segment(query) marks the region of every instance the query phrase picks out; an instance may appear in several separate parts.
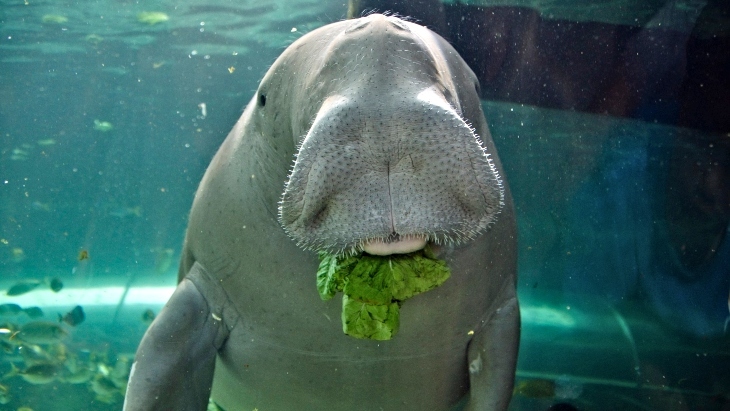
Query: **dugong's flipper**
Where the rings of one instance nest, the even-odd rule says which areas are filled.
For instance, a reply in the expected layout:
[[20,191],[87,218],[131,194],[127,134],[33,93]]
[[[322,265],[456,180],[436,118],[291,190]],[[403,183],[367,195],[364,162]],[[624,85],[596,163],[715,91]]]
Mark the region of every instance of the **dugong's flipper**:
[[475,334],[468,347],[468,353],[470,384],[469,400],[464,411],[493,410],[506,410],[508,406],[513,393],[513,387],[520,333],[520,318],[517,298],[511,298],[496,311],[482,329]]
[[[191,279],[185,278],[180,283],[170,299],[145,334],[137,351],[129,380],[123,411],[166,410],[206,410],[209,399],[215,365],[216,354],[225,339],[225,328],[204,297]],[[187,276],[192,277],[203,269],[196,263]]]

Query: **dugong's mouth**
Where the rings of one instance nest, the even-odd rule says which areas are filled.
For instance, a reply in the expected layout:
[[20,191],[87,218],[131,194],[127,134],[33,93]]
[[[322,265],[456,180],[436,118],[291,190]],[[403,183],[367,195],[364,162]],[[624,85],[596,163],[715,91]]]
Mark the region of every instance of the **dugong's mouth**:
[[381,256],[395,254],[404,254],[413,252],[424,248],[427,242],[425,236],[399,236],[398,234],[394,234],[384,239],[374,239],[366,240],[362,245],[363,251],[369,254]]

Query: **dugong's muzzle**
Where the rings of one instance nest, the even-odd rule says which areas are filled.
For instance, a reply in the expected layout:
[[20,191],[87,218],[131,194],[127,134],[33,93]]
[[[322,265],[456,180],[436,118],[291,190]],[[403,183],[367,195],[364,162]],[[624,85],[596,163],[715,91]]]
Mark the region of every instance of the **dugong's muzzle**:
[[493,222],[503,203],[504,192],[497,172],[475,132],[438,93],[426,88],[405,104],[372,106],[363,104],[362,100],[335,95],[324,102],[301,145],[280,204],[280,222],[289,235],[301,246],[307,249],[332,252],[355,251],[364,247],[388,251],[390,247],[380,245],[397,242],[407,248],[422,247],[426,240],[438,243],[467,241],[486,229]]

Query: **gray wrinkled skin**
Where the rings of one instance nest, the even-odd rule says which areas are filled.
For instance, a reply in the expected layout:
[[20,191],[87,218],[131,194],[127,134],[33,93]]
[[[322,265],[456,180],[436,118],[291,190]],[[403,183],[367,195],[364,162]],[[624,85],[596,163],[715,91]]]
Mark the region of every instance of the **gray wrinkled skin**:
[[[520,319],[515,290],[517,252],[514,210],[508,184],[499,178],[503,173],[477,96],[475,76],[449,44],[426,28],[377,13],[360,19],[337,22],[308,33],[285,50],[262,79],[259,89],[211,162],[193,201],[176,291],[145,334],[136,355],[123,410],[205,410],[209,395],[227,411],[360,411],[389,411],[506,410],[511,399],[519,338]],[[340,295],[323,302],[316,291],[317,254],[312,250],[351,251],[368,247],[367,240],[380,239],[379,250],[426,236],[453,274],[443,285],[408,300],[400,309],[400,332],[390,341],[358,340],[342,333]]]
[[322,85],[319,91],[327,96],[303,140],[281,202],[280,219],[287,232],[303,247],[318,250],[324,249],[335,252],[354,248],[364,240],[375,238],[386,239],[398,236],[425,235],[428,240],[440,243],[462,242],[475,237],[492,222],[503,204],[504,194],[499,176],[474,131],[462,117],[457,88],[446,67],[437,63],[441,58],[403,22],[392,18],[381,28],[363,20],[332,39],[324,55],[327,60],[319,74],[326,77],[333,69],[340,72],[335,81]]

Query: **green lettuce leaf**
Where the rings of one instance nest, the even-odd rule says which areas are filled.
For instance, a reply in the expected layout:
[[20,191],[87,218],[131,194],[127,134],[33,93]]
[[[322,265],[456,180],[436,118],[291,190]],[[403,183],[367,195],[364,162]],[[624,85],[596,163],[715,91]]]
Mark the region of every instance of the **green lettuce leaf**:
[[384,340],[388,340],[392,338],[398,330],[399,324],[399,303],[395,302],[387,304],[371,304],[360,301],[344,294],[343,299],[342,320],[344,333],[353,337],[365,339]]
[[390,304],[392,301],[392,294],[391,289],[392,281],[392,277],[387,269],[388,261],[370,256],[363,256],[346,277],[343,292],[347,295],[360,301],[371,304]]
[[391,261],[393,266],[391,273],[393,279],[391,288],[393,297],[396,300],[403,301],[416,295],[434,288],[442,284],[450,275],[450,271],[445,262],[434,258],[429,258],[421,254],[416,254],[409,258],[395,258]]
[[450,275],[450,270],[444,261],[438,260],[428,248],[413,253],[382,256],[363,254],[352,256],[336,256],[320,253],[320,264],[317,274],[317,288],[322,299],[329,300],[338,292],[343,291],[343,306],[342,319],[344,332],[354,337],[381,340],[391,339],[397,332],[399,325],[399,307],[407,299],[441,285]]
[[330,299],[338,292],[343,290],[345,277],[358,262],[358,258],[355,256],[342,257],[334,256],[321,252],[319,253],[320,263],[317,273],[317,288],[321,298],[326,301]]

